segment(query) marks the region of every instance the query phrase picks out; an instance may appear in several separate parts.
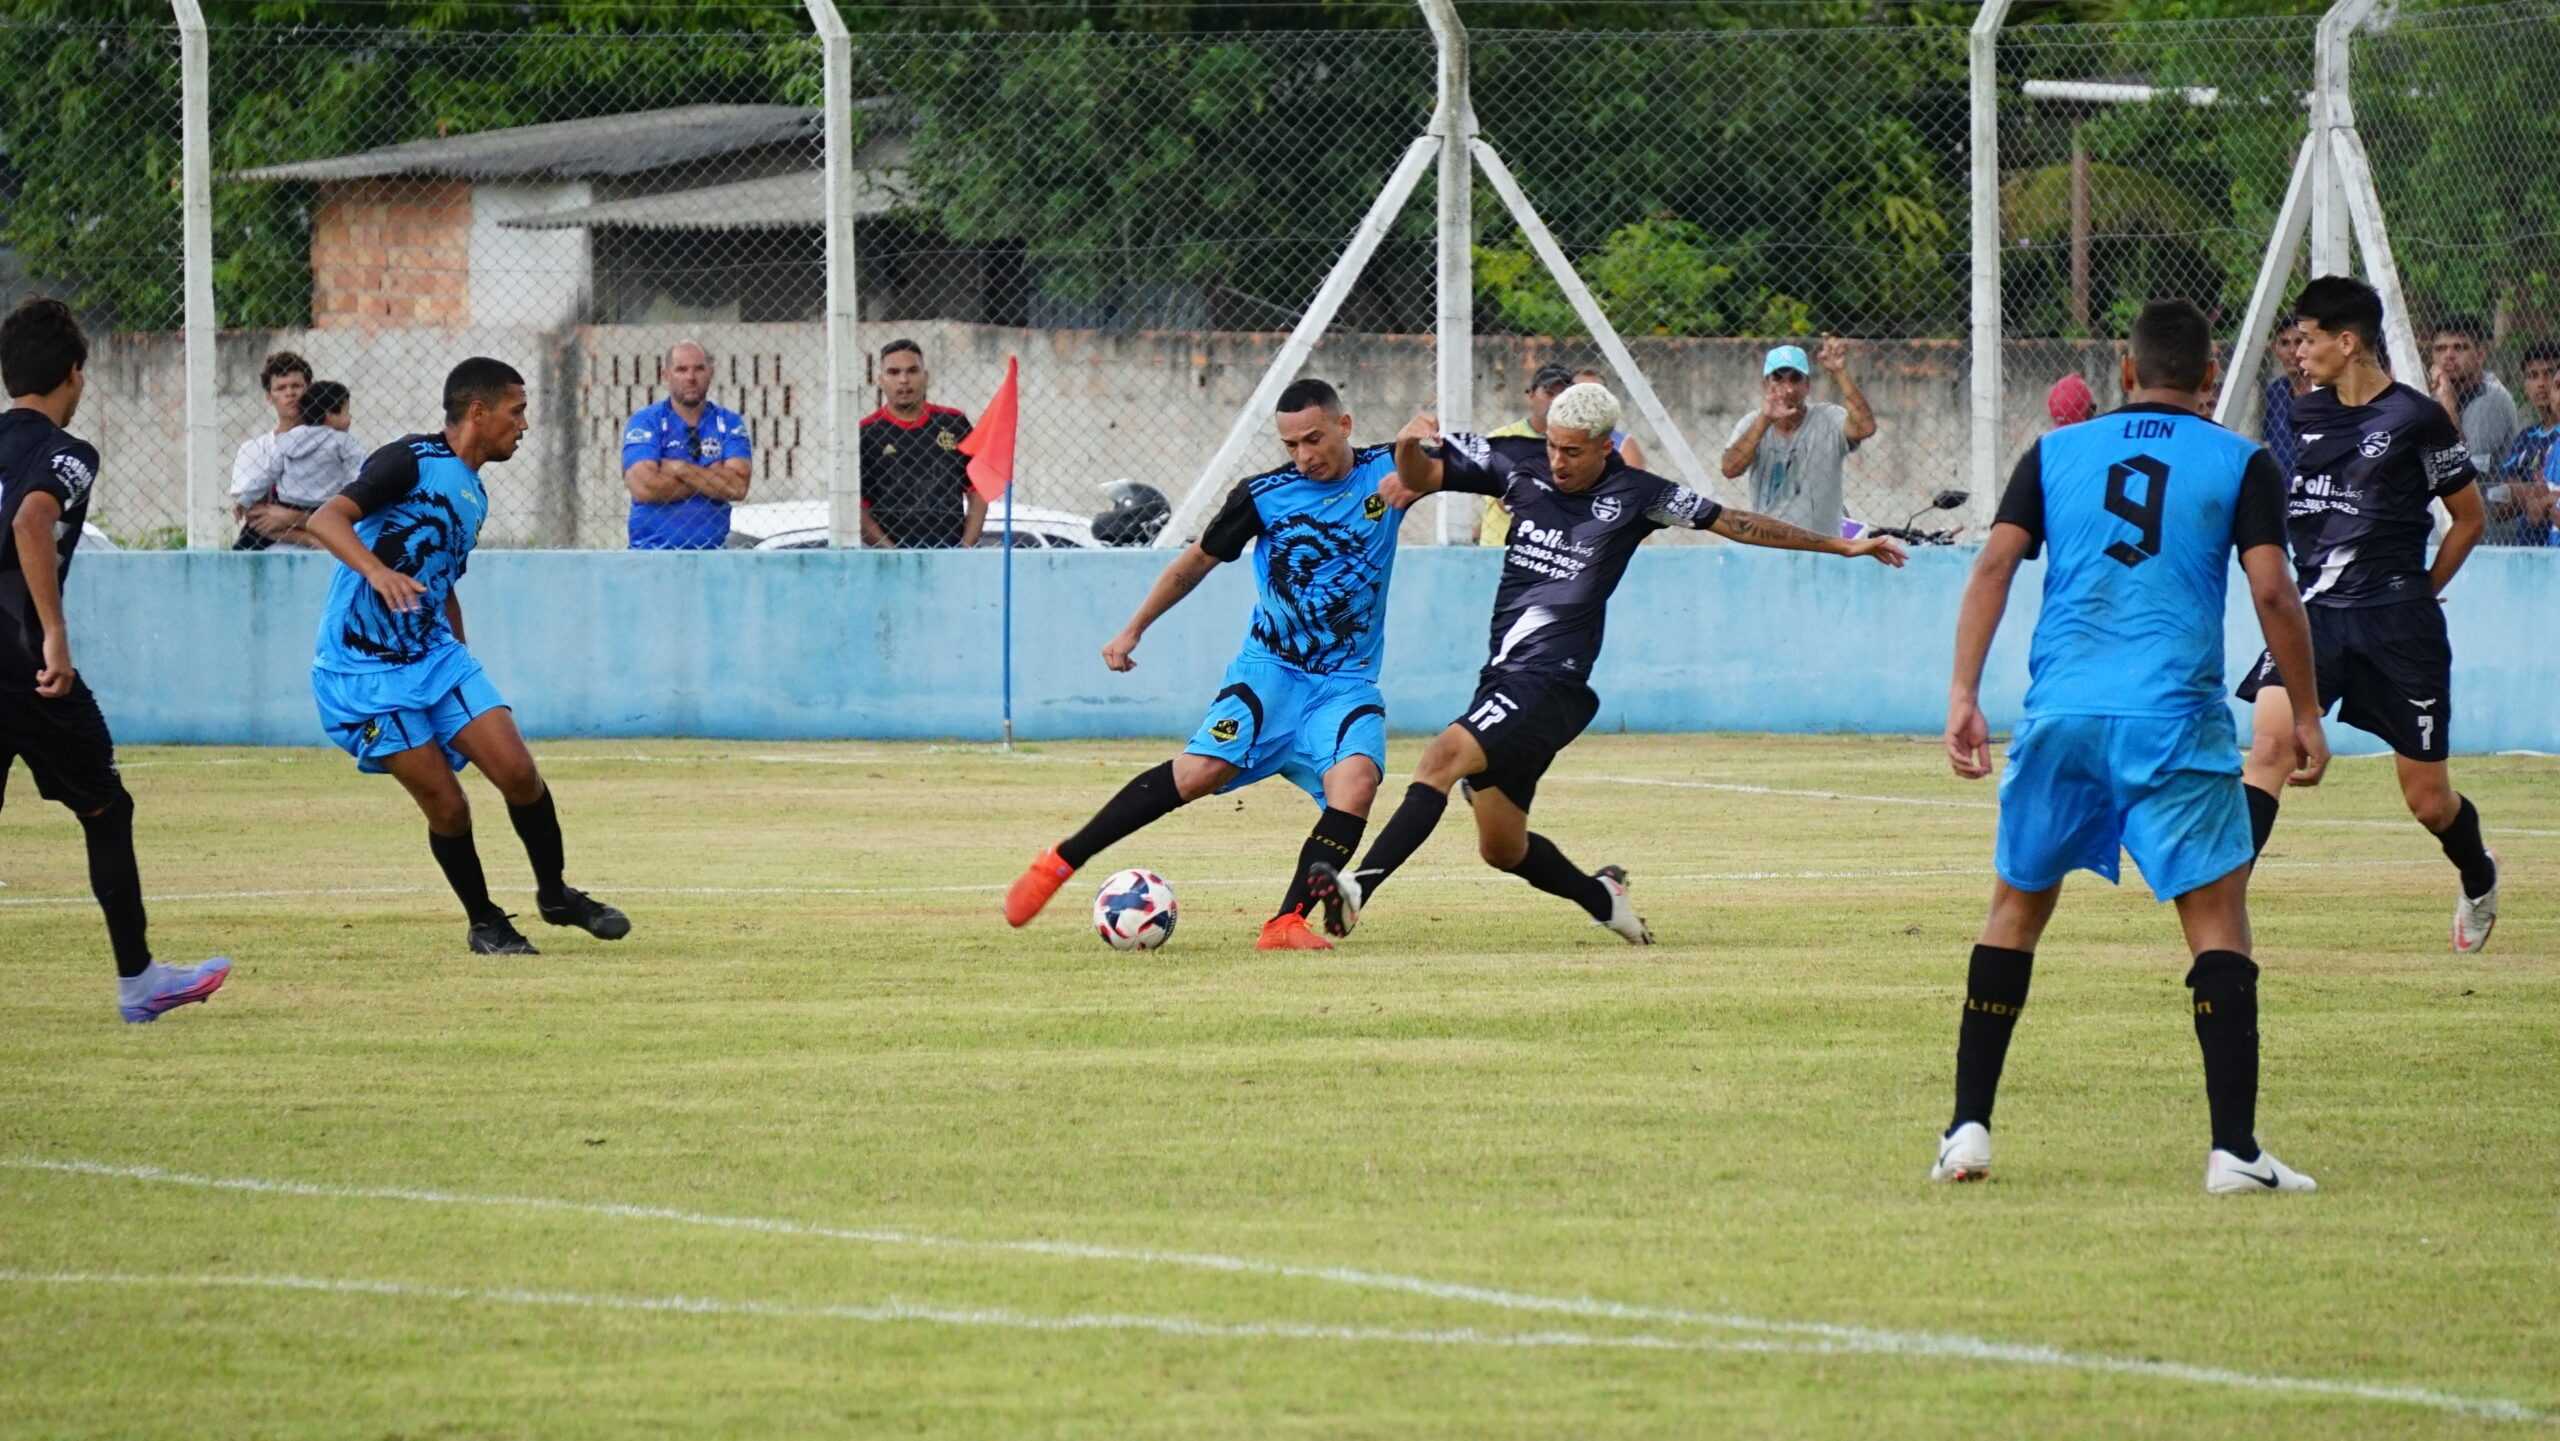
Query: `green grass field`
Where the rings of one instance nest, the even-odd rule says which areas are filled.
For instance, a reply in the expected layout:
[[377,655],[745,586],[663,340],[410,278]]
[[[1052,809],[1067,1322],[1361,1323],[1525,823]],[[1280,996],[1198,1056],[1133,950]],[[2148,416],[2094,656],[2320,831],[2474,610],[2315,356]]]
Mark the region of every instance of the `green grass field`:
[[[1144,742],[986,749],[649,742],[539,745],[568,827],[572,879],[631,912],[636,933],[613,947],[528,923],[542,958],[473,958],[406,799],[334,753],[141,749],[126,753],[161,957],[236,956],[229,989],[152,1027],[123,1027],[74,824],[18,775],[1,818],[0,1435],[57,1437],[1214,1436],[2545,1435],[2560,1396],[2560,954],[2543,900],[2560,848],[2560,786],[2542,759],[2459,760],[2506,866],[2506,918],[2485,956],[2448,953],[2452,871],[2402,811],[2385,762],[2339,761],[2327,788],[2293,797],[2255,890],[2266,1036],[2261,1134],[2323,1192],[2239,1201],[2203,1196],[2204,1106],[2173,912],[2082,876],[2047,939],[2001,1102],[1996,1181],[1942,1189],[1923,1180],[1946,1111],[1963,968],[1987,889],[1993,791],[1950,778],[1933,741],[1592,736],[1571,750],[1540,794],[1540,825],[1582,864],[1624,863],[1664,945],[1638,951],[1477,860],[1457,813],[1347,943],[1321,956],[1250,949],[1312,812],[1279,784],[1200,804],[1104,857],[1028,932],[1002,926],[995,896],[1024,860],[1168,747]],[[1185,904],[1174,943],[1148,957],[1111,954],[1087,928],[1088,879],[1133,863],[1165,871]],[[529,879],[494,793],[473,780],[482,851],[506,901],[530,912]]]

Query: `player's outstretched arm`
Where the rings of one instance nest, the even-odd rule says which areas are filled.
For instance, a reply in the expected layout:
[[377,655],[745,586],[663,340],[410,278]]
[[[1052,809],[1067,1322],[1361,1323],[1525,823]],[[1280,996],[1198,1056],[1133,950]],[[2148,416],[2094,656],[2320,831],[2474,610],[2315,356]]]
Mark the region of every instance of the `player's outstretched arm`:
[[2485,509],[2479,485],[2474,482],[2441,497],[2451,518],[2451,525],[2439,546],[2430,570],[2431,593],[2441,595],[2482,538],[2485,530]]
[[364,578],[387,608],[396,613],[416,611],[426,590],[418,581],[385,565],[356,535],[353,524],[363,515],[356,502],[343,494],[331,499],[311,514],[304,528],[318,545]]
[[1381,492],[1391,505],[1407,509],[1420,499],[1441,490],[1444,477],[1443,461],[1425,448],[1442,434],[1436,414],[1426,410],[1417,412],[1398,433],[1394,442],[1396,473],[1392,481],[1382,483]]
[[2293,733],[2297,756],[2287,784],[2305,786],[2318,785],[2331,758],[2321,719],[2324,704],[2317,692],[2315,657],[2307,616],[2296,589],[2296,575],[2283,546],[2262,544],[2243,549],[2239,558],[2250,585],[2253,606],[2293,712]]
[[67,694],[75,675],[61,601],[55,528],[63,514],[59,499],[46,491],[34,490],[23,498],[12,526],[12,540],[20,571],[44,636],[40,668],[33,680],[39,696],[55,700]]
[[1769,548],[1816,552],[1847,557],[1870,556],[1888,566],[1901,567],[1908,557],[1899,543],[1888,537],[1872,536],[1851,540],[1827,536],[1755,513],[1726,508],[1709,528],[1714,533],[1741,543]]
[[1195,541],[1176,557],[1158,577],[1126,627],[1103,647],[1102,655],[1107,668],[1119,673],[1135,668],[1133,653],[1149,626],[1190,594],[1221,561]]
[[1989,649],[2003,615],[2017,566],[2036,543],[2034,535],[2020,525],[1997,522],[1971,570],[1960,604],[1945,740],[1948,757],[1957,776],[1978,780],[1991,774],[1987,722],[1979,707],[1979,688]]

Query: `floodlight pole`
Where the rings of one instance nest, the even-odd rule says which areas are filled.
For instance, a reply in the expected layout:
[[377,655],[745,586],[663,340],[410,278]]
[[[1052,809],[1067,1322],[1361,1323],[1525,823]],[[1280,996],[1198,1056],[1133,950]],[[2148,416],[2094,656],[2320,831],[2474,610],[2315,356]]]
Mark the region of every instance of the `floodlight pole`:
[[2002,479],[2003,325],[1997,70],[1997,41],[2012,0],[1984,0],[1968,35],[1971,276],[1968,481],[1972,517],[1978,526],[1990,518]]
[[805,0],[807,12],[821,43],[823,78],[824,175],[826,300],[825,339],[827,381],[822,455],[828,503],[829,545],[839,548],[858,548],[862,545],[860,451],[855,428],[864,411],[860,403],[864,369],[857,343],[857,270],[852,198],[850,33],[832,0]]
[[213,498],[226,493],[216,392],[216,314],[214,302],[209,148],[208,41],[204,16],[198,0],[172,0],[180,37],[182,81],[182,204],[184,401],[186,542],[190,549],[218,543],[210,526]]
[[[1436,45],[1439,91],[1428,131],[1440,144],[1437,173],[1436,409],[1446,431],[1473,431],[1473,344],[1472,217],[1473,163],[1470,152],[1478,131],[1471,100],[1469,46],[1453,0],[1420,0]],[[1437,543],[1450,543],[1459,502],[1444,496],[1435,503],[1433,527]]]

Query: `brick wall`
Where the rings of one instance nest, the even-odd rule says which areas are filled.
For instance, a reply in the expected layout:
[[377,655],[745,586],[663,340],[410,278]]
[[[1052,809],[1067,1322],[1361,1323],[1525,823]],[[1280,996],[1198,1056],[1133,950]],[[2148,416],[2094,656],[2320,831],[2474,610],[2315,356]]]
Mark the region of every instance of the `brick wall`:
[[472,206],[470,183],[459,180],[396,179],[323,185],[311,250],[314,326],[321,329],[375,326],[463,326],[470,323],[469,277]]

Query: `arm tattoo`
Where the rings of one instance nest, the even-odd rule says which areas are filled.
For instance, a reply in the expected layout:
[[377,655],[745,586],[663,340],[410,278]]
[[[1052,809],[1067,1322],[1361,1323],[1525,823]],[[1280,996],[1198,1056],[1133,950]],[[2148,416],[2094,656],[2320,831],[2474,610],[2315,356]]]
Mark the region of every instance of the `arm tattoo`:
[[1715,533],[1743,543],[1767,547],[1798,550],[1821,550],[1827,547],[1826,538],[1792,524],[1754,513],[1729,508],[1724,511],[1712,528]]

